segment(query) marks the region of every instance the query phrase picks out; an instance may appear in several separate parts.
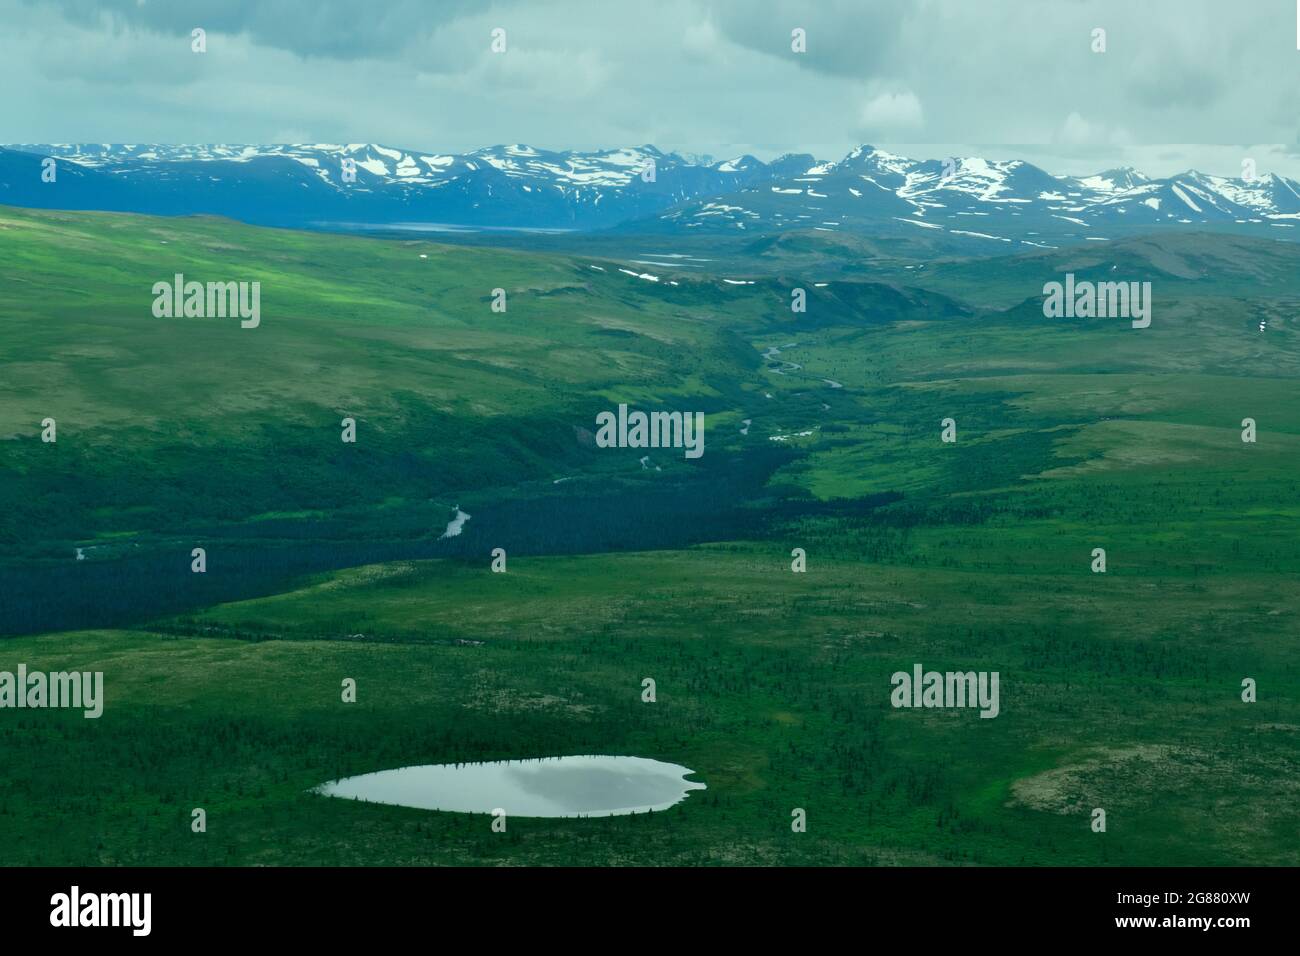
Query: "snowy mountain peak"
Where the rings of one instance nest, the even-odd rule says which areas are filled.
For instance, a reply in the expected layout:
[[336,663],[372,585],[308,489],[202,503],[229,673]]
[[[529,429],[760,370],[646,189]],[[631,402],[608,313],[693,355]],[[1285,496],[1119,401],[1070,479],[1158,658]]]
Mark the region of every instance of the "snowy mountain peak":
[[761,169],[764,164],[751,155],[746,154],[711,164],[711,168],[723,172],[735,172],[748,170]]
[[1137,186],[1150,182],[1148,178],[1133,168],[1126,166],[1106,170],[1091,176],[1077,178],[1077,182],[1086,189],[1096,192],[1116,192],[1131,189]]
[[[1085,176],[1054,176],[1021,159],[996,160],[978,156],[917,161],[864,143],[833,162],[789,153],[767,163],[747,154],[721,160],[663,151],[651,144],[590,151],[550,150],[518,142],[447,154],[400,149],[377,143],[252,145],[66,144],[0,148],[0,195],[8,204],[61,208],[98,208],[170,215],[209,213],[274,225],[425,222],[477,228],[591,229],[618,226],[656,230],[775,232],[794,230],[945,233],[969,241],[1040,245],[1108,238],[1113,232],[1176,225],[1260,226],[1284,239],[1300,227],[1300,183],[1266,171],[1248,180],[1189,171],[1156,180],[1126,165]],[[67,160],[58,190],[42,189],[30,166],[45,155]]]

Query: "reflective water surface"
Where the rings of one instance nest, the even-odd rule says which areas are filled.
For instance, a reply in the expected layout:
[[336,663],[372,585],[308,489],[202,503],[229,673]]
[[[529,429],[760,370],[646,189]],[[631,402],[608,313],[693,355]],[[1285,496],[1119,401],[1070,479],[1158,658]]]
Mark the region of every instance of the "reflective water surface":
[[499,808],[509,816],[536,817],[608,816],[667,809],[685,798],[691,790],[706,789],[705,784],[684,779],[694,771],[678,765],[640,757],[588,755],[494,762],[413,766],[353,776],[315,787],[315,793],[430,810],[489,813]]

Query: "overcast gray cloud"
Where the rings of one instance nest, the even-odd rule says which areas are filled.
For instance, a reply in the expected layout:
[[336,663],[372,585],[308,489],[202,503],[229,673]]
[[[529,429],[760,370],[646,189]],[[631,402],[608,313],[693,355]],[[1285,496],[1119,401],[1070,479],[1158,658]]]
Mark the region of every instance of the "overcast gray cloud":
[[[1061,172],[1127,163],[1161,174],[1192,166],[1233,175],[1248,152],[1263,170],[1300,174],[1295,144],[1300,143],[1300,67],[1294,0],[1255,0],[1246,7],[1213,0],[737,0],[531,0],[523,2],[460,0],[194,0],[0,0],[0,138],[9,142],[380,142],[441,153],[516,141],[551,148],[592,148],[637,143],[718,155],[804,151],[834,159],[862,141],[938,156],[1001,149]],[[190,52],[190,30],[207,30],[207,53]],[[506,29],[507,52],[491,52],[491,30]],[[791,52],[791,30],[806,31],[807,53]],[[1106,53],[1092,52],[1095,28],[1106,30]]]
[[[348,60],[397,54],[415,38],[486,5],[476,0],[393,0],[386,2],[347,0],[182,0],[53,0],[45,5],[36,0],[23,0],[30,5],[44,5],[57,9],[72,24],[90,27],[103,23],[188,37],[196,25],[214,33],[246,33],[255,44],[302,54]],[[496,8],[508,6],[503,0],[497,0]]]

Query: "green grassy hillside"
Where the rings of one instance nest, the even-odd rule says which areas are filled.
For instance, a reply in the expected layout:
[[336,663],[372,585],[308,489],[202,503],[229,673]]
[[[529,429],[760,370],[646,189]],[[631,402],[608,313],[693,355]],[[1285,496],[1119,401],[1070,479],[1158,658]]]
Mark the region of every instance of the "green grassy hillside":
[[[215,864],[1299,864],[1300,666],[1296,666],[1300,427],[1294,246],[1200,235],[1117,242],[1064,255],[953,263],[827,282],[803,265],[741,285],[737,274],[657,270],[614,258],[292,233],[222,221],[0,210],[0,633],[0,668],[103,670],[105,713],[0,710],[0,863]],[[594,820],[513,820],[508,835],[491,833],[486,817],[329,800],[305,791],[339,776],[408,765],[585,753],[643,755],[689,766],[709,787],[662,814]],[[1068,268],[1101,279],[1115,266],[1153,283],[1153,321],[1044,319],[1038,291]],[[618,403],[706,413],[706,454],[594,447],[594,416]],[[241,330],[236,319],[154,319],[150,286],[178,272],[195,279],[262,281],[261,327]],[[890,674],[919,662],[928,669],[1000,672],[1001,715],[890,707]],[[472,515],[460,536],[441,538],[454,504]],[[189,572],[192,546],[208,549],[208,572]],[[341,417],[357,419],[357,444],[340,442]],[[192,808],[208,810],[208,833],[190,833]],[[40,442],[42,418],[58,420],[58,443]],[[494,547],[510,553],[507,574],[488,569]],[[793,287],[808,290],[808,312],[789,311]],[[1092,808],[1107,809],[1107,833],[1090,832]],[[808,572],[791,573],[791,549],[807,550]],[[641,703],[642,678],[656,679],[658,702]],[[790,832],[792,809],[807,810],[808,832]],[[358,681],[358,703],[339,700],[345,677]],[[1241,702],[1244,677],[1258,682],[1258,703]],[[1242,443],[1242,418],[1256,420],[1258,441]],[[1107,550],[1106,574],[1089,570],[1096,547]],[[507,312],[491,311],[492,289],[507,290]],[[939,440],[949,417],[958,441]]]

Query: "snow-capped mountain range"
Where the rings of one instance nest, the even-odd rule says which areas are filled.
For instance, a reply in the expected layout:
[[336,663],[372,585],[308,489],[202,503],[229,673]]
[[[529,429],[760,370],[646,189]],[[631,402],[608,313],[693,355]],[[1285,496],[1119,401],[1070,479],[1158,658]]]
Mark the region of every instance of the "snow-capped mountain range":
[[[697,197],[734,191],[764,177],[795,172],[811,163],[811,157],[767,164],[747,156],[703,166],[649,146],[589,152],[552,152],[519,145],[496,147],[459,155],[412,152],[373,144],[241,146],[75,145],[17,145],[0,150],[0,203],[46,207],[114,209],[166,214],[209,213],[269,225],[429,223],[473,228],[598,229],[648,215]],[[42,183],[37,166],[46,155],[60,160],[56,184]],[[345,162],[356,172],[351,182],[344,177]]]
[[995,161],[974,157],[919,161],[863,146],[836,163],[819,163],[786,181],[751,184],[733,193],[684,204],[640,226],[652,231],[713,232],[746,231],[766,234],[794,229],[905,234],[909,230],[932,230],[989,241],[1031,245],[1110,238],[1112,233],[1151,229],[1167,225],[1215,225],[1272,226],[1290,232],[1300,220],[1300,183],[1271,173],[1247,180],[1215,177],[1193,171],[1154,180],[1131,168],[1112,169],[1086,177],[1057,177],[1023,161]]
[[[602,230],[667,234],[767,234],[797,230],[897,235],[931,233],[973,244],[1056,245],[1169,226],[1261,227],[1289,240],[1300,219],[1300,182],[1268,173],[1247,181],[1190,172],[1158,180],[1126,167],[1083,177],[1057,177],[1023,161],[995,161],[975,157],[919,161],[863,145],[835,163],[796,153],[765,163],[749,155],[708,163],[646,146],[589,152],[551,151],[520,145],[491,147],[462,154],[434,154],[369,144],[166,146],[162,145],[17,145],[0,148],[0,203],[23,206],[113,210],[165,214],[216,214],[259,224],[345,228],[417,223],[459,229]],[[55,182],[46,182],[40,174],[45,156],[57,159]],[[355,181],[347,181],[343,168],[355,168]]]

